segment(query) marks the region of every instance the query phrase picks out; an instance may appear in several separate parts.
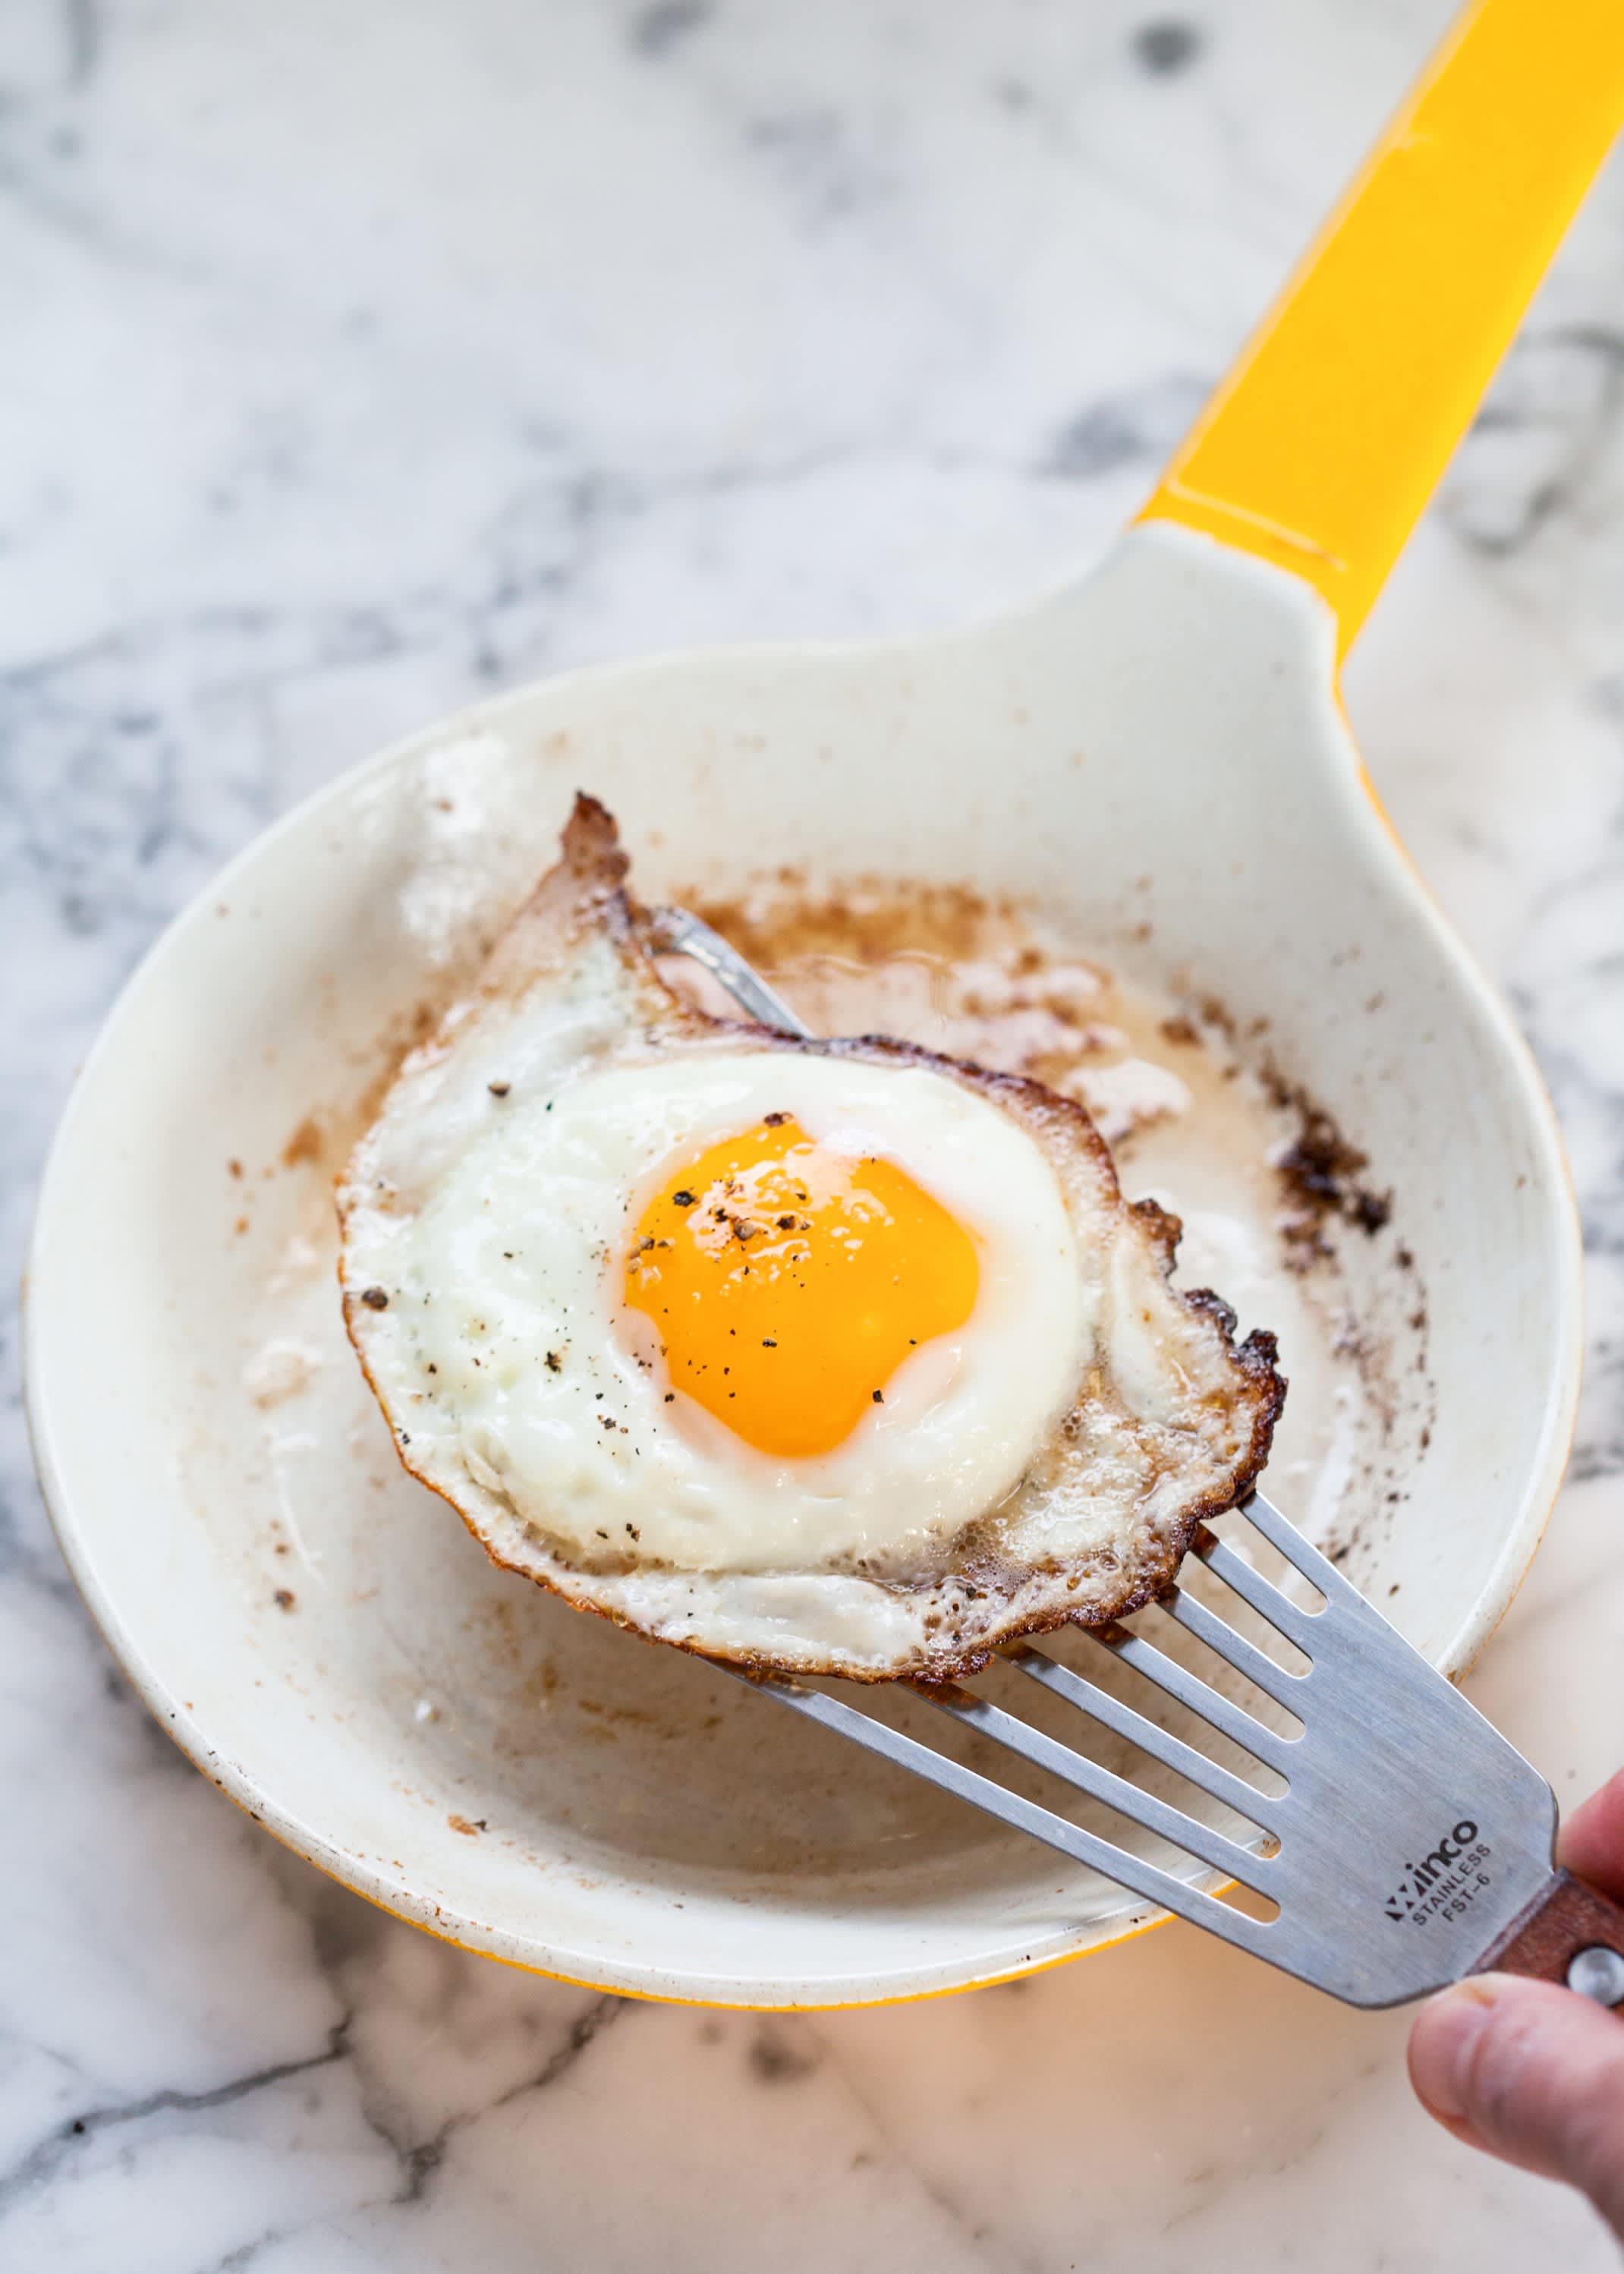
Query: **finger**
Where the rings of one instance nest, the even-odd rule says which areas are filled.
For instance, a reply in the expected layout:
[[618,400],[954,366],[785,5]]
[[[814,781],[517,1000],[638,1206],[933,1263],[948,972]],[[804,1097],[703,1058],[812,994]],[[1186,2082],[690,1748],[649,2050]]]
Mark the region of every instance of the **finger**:
[[1562,1865],[1617,1899],[1624,1900],[1624,1771],[1620,1771],[1581,1806],[1560,1828],[1557,1842],[1558,1860]]
[[1418,2098],[1456,2137],[1535,2172],[1567,2180],[1586,2192],[1620,2236],[1624,2236],[1624,2022],[1604,2008],[1555,1985],[1492,1974],[1470,1978],[1428,2002],[1417,2014],[1410,2043],[1410,2074]]

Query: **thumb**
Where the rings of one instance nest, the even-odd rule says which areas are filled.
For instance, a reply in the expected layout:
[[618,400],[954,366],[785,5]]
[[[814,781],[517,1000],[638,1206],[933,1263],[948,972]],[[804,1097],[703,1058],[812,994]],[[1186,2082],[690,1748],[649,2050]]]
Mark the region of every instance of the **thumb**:
[[1624,2239],[1624,2022],[1586,1999],[1552,1984],[1501,1975],[1469,1977],[1423,2006],[1412,2028],[1409,2057],[1410,2080],[1424,2105],[1458,2138],[1530,2170],[1571,2182],[1588,2195],[1620,2237]]

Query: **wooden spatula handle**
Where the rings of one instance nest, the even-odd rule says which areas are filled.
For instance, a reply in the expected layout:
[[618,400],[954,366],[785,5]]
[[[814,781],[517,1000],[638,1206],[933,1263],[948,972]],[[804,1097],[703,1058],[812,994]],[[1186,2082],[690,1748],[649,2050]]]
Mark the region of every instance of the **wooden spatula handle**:
[[1624,1909],[1564,1870],[1554,1874],[1545,1892],[1485,1954],[1473,1970],[1509,1972],[1562,1984],[1611,2007],[1624,2003]]

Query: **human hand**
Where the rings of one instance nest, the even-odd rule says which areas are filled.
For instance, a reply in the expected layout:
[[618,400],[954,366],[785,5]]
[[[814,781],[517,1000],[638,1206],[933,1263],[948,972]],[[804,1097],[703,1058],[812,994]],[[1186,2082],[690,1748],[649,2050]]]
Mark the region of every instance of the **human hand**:
[[[1522,2168],[1572,2183],[1586,2195],[1624,2240],[1624,2019],[1563,1987],[1507,1975],[1488,1974],[1470,1977],[1428,2001],[1417,2014],[1410,2039],[1409,2075],[1421,2103],[1455,2137]],[[1620,1771],[1561,1826],[1557,1860],[1614,1899],[1624,1901],[1624,1771]]]

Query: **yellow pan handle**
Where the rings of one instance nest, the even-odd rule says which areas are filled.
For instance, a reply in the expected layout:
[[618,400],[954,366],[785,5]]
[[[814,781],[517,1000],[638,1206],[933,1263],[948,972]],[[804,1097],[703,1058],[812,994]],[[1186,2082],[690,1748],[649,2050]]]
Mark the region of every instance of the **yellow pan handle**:
[[1338,616],[1342,650],[1350,643],[1465,429],[1568,223],[1624,119],[1624,0],[1478,0],[1459,19],[1233,371],[1204,412],[1139,518],[1173,520],[1297,573],[1322,592]]

